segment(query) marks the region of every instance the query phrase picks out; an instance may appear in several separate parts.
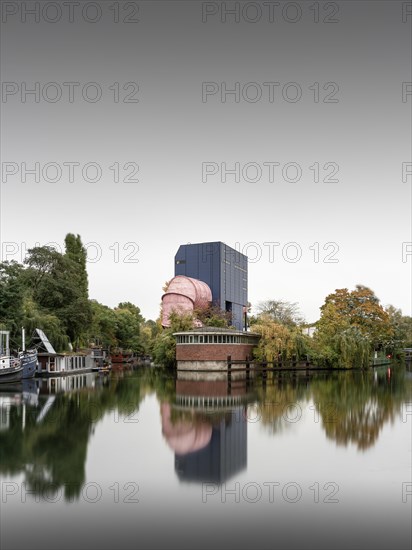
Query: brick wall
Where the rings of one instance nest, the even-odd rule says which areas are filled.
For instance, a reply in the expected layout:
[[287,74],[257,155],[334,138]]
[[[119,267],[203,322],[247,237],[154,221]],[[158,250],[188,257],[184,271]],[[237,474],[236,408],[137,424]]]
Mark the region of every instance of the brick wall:
[[255,346],[248,344],[177,344],[176,349],[176,357],[177,361],[193,360],[197,361],[202,360],[208,361],[221,360],[226,361],[229,354],[233,360],[245,360],[247,356],[252,356],[252,351]]

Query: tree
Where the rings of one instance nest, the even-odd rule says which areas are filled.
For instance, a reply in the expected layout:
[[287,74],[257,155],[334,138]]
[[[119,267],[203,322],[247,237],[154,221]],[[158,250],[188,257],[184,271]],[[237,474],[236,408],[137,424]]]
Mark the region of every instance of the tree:
[[199,308],[194,311],[194,317],[201,322],[204,326],[225,328],[231,325],[232,316],[231,312],[222,310],[220,307],[209,304],[207,307],[201,309]]
[[25,284],[24,269],[22,265],[13,261],[0,263],[0,324],[3,329],[10,330],[12,337],[16,337],[19,333],[24,320],[23,302],[26,284]]
[[81,292],[84,298],[88,299],[88,276],[86,267],[87,265],[87,252],[82,243],[80,235],[75,236],[74,234],[68,233],[65,238],[65,257],[71,261],[76,268],[75,272],[77,281],[78,281]]
[[255,357],[261,361],[266,360],[272,362],[280,358],[284,361],[294,359],[298,360],[306,356],[307,347],[309,338],[302,334],[300,327],[290,327],[279,323],[272,320],[270,316],[263,314],[253,326],[253,331],[261,335],[258,345],[254,352]]
[[258,319],[262,314],[273,321],[282,325],[291,326],[291,327],[303,323],[304,319],[299,310],[297,303],[294,303],[281,300],[268,300],[260,303],[257,307],[257,315]]
[[403,349],[403,348],[412,347],[412,317],[402,315],[402,311],[396,308],[392,305],[387,305],[385,310],[389,317],[389,322],[392,328],[393,334],[392,341],[390,342],[389,349],[392,353],[396,353]]
[[185,331],[193,329],[194,325],[193,314],[180,314],[174,311],[173,310],[169,317],[171,323],[170,327],[165,329],[156,336],[153,347],[153,359],[155,364],[170,368],[174,368],[176,365],[176,340],[172,333]]
[[393,333],[388,314],[384,310],[372,290],[362,285],[357,285],[356,289],[350,293],[347,289],[338,289],[333,293],[327,296],[324,304],[321,308],[321,316],[316,325],[316,331],[312,340],[311,357],[318,363],[323,365],[348,368],[357,367],[368,367],[373,350],[385,349],[391,340]]
[[154,342],[156,337],[162,329],[154,320],[148,320],[143,322],[140,328],[141,344],[144,355],[152,355],[153,351]]
[[117,346],[118,342],[116,336],[116,317],[114,311],[110,308],[102,304],[95,300],[91,300],[90,304],[92,312],[92,321],[89,330],[89,339],[95,344],[103,345],[104,347],[113,346]]
[[50,247],[36,247],[28,251],[28,256],[25,261],[28,266],[27,272],[29,283],[33,290],[33,298],[40,308],[49,311],[60,319],[71,342],[76,346],[86,344],[86,337],[92,318],[92,313],[88,295],[88,288],[86,266],[86,252],[81,243],[80,237],[69,234],[66,237],[66,253],[62,255]]
[[140,337],[140,325],[143,321],[143,318],[140,313],[140,309],[136,306],[129,302],[119,303],[117,308],[114,310],[116,322],[116,337],[119,347],[130,350],[137,353],[143,352]]
[[322,313],[328,304],[333,304],[336,309],[336,313],[339,318],[347,320],[349,325],[358,327],[362,334],[369,337],[375,348],[380,348],[389,342],[393,335],[393,329],[391,326],[388,313],[383,309],[373,291],[367,287],[362,285],[357,285],[355,290],[351,292],[346,289],[339,289],[326,297],[325,303],[321,308]]
[[25,296],[23,304],[24,318],[23,325],[26,329],[28,334],[32,334],[37,327],[44,331],[55,350],[58,352],[66,351],[68,349],[69,339],[66,333],[65,327],[61,320],[54,314],[40,307],[31,296]]

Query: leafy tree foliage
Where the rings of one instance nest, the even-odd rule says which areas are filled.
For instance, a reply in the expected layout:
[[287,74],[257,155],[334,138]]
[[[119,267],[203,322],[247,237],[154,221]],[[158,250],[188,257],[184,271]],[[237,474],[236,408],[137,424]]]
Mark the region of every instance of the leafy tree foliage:
[[153,359],[155,364],[167,367],[168,368],[174,368],[176,365],[176,340],[172,333],[190,330],[194,328],[194,320],[192,314],[180,314],[174,311],[168,316],[171,323],[171,326],[158,333],[155,339],[153,347]]
[[387,305],[385,310],[389,317],[389,322],[392,328],[393,336],[388,349],[393,353],[404,348],[408,348],[412,347],[412,317],[408,316],[403,316],[401,310],[391,305]]
[[[22,325],[30,333],[36,328],[41,328],[46,334],[57,351],[67,350],[69,342],[75,347],[87,346],[91,343],[126,348],[138,353],[143,353],[145,348],[142,344],[140,328],[144,321],[139,308],[130,302],[122,302],[114,310],[88,298],[87,254],[79,235],[68,234],[65,239],[65,253],[61,254],[51,247],[46,246],[29,249],[24,265],[13,262],[0,263],[0,327],[10,330],[13,343],[17,348],[22,344],[20,335]],[[146,349],[150,349],[150,344],[146,341]],[[146,340],[153,336],[146,334]]]
[[392,339],[393,333],[388,314],[380,304],[378,299],[372,290],[365,286],[361,285],[357,285],[355,290],[351,292],[346,289],[339,289],[326,297],[325,303],[321,308],[322,315],[328,304],[333,304],[335,308],[335,312],[338,318],[346,320],[350,326],[356,326],[360,332],[371,339],[372,344],[376,347],[384,345]]
[[224,311],[217,306],[209,305],[208,307],[200,309],[196,309],[194,312],[194,318],[200,321],[204,326],[215,327],[219,327],[223,328],[230,327],[232,318],[231,312]]
[[114,310],[116,326],[116,330],[115,334],[119,347],[130,350],[137,353],[142,353],[143,351],[140,339],[140,325],[143,320],[138,307],[129,302],[119,303],[117,308]]
[[306,357],[309,339],[306,335],[304,335],[299,327],[293,327],[273,321],[269,315],[263,313],[257,322],[253,324],[252,331],[261,335],[258,347],[255,350],[255,357],[259,360],[275,361],[279,359],[283,361],[295,359],[299,360]]
[[384,350],[391,341],[394,332],[388,315],[371,289],[361,285],[357,285],[355,290],[351,292],[347,289],[339,289],[326,297],[325,303],[321,308],[321,317],[317,324],[317,328],[313,340],[311,355],[314,360],[322,365],[348,368],[357,367],[367,367],[371,359],[373,350]]
[[25,287],[23,266],[14,261],[0,263],[0,324],[1,328],[10,330],[14,337],[19,332],[24,320],[23,304]]
[[299,310],[298,304],[281,300],[268,300],[260,303],[257,307],[257,318],[263,315],[267,318],[281,325],[284,325],[292,327],[297,325],[303,323],[304,319]]

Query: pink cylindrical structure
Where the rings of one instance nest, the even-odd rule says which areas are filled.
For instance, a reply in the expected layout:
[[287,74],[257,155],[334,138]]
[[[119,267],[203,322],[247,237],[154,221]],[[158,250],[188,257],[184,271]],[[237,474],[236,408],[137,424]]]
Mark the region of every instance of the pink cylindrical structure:
[[202,281],[184,276],[178,275],[173,278],[169,284],[167,291],[162,297],[162,326],[169,327],[170,325],[169,317],[172,311],[182,314],[188,313],[192,313],[194,309],[201,309],[207,307],[212,300],[212,294],[208,285]]
[[173,424],[171,420],[171,407],[169,403],[162,403],[161,407],[162,427],[162,432],[170,448],[178,455],[184,455],[201,450],[210,443],[212,435],[212,426],[204,422],[195,424],[188,421],[179,420]]

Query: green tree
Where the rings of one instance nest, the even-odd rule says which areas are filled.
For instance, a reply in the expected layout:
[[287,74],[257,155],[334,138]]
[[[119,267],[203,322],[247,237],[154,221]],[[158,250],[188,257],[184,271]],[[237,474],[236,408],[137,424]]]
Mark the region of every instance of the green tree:
[[300,328],[281,324],[275,321],[267,314],[262,314],[253,326],[253,331],[261,335],[258,345],[254,352],[255,357],[259,360],[275,361],[280,357],[282,360],[301,359],[306,356],[309,338],[303,334]]
[[[262,315],[279,324],[292,327],[303,323],[304,319],[299,310],[297,303],[280,300],[268,300],[259,303],[257,307],[257,320]],[[251,323],[258,322],[255,318]]]
[[321,308],[322,313],[329,303],[335,306],[337,315],[341,318],[347,320],[350,325],[358,327],[362,334],[369,337],[372,343],[376,348],[381,347],[391,340],[393,333],[388,314],[380,304],[378,299],[372,290],[365,286],[361,285],[357,285],[355,290],[350,292],[346,289],[339,289],[326,297],[325,303]]
[[141,342],[143,353],[146,355],[152,355],[153,351],[153,347],[157,336],[163,329],[155,321],[151,320],[147,320],[142,323],[140,330]]
[[113,310],[107,306],[102,304],[95,300],[90,300],[90,304],[92,312],[92,321],[89,330],[89,337],[90,341],[97,345],[102,345],[106,347],[118,346],[118,341],[116,335],[117,326],[116,323],[116,316]]
[[27,272],[28,282],[33,291],[33,297],[39,308],[55,315],[59,318],[71,342],[76,346],[87,344],[86,337],[92,318],[92,313],[87,290],[87,274],[85,266],[85,251],[81,244],[80,237],[75,238],[69,234],[66,238],[67,253],[63,255],[49,247],[36,247],[28,251],[28,255],[25,261],[28,267]]
[[11,331],[12,337],[16,337],[20,332],[20,328],[23,324],[24,318],[23,302],[26,286],[24,270],[23,266],[14,261],[10,262],[4,262],[0,263],[0,324],[1,328]]
[[220,308],[220,307],[208,304],[210,305],[204,308],[195,309],[194,313],[194,317],[201,322],[204,326],[225,328],[231,325],[232,316],[231,312],[225,311]]
[[389,346],[389,351],[394,354],[399,353],[403,348],[412,347],[412,317],[402,315],[402,311],[396,308],[392,305],[387,305],[385,310],[389,317],[389,322],[392,328],[393,336]]
[[129,302],[123,302],[125,303],[120,303],[114,311],[116,320],[116,336],[119,347],[131,350],[137,353],[141,353],[143,350],[140,337],[140,326],[143,321],[143,318],[140,313],[140,309],[136,306]]
[[193,314],[180,314],[173,311],[169,317],[171,323],[170,327],[165,329],[156,336],[153,347],[153,359],[155,364],[169,368],[174,368],[176,365],[176,340],[172,333],[185,331],[193,329],[194,325]]
[[87,259],[87,252],[82,243],[80,235],[75,236],[74,234],[68,233],[65,238],[65,257],[70,260],[72,264],[76,267],[75,274],[83,297],[87,299],[88,297],[88,288]]
[[388,315],[379,303],[379,299],[375,295],[368,287],[357,285],[356,289],[350,293],[347,289],[338,289],[333,293],[327,296],[324,304],[321,308],[321,316],[316,325],[316,330],[311,345],[311,357],[317,363],[322,365],[348,368],[357,367],[367,367],[370,362],[373,350],[385,349],[391,340],[393,332]]

